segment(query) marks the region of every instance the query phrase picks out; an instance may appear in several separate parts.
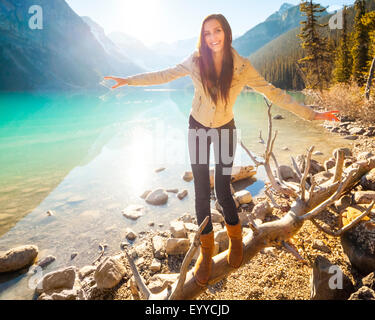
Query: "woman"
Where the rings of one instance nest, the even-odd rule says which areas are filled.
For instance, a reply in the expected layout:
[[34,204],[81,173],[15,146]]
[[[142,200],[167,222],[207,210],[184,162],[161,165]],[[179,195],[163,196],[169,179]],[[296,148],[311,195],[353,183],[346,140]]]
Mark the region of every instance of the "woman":
[[338,120],[332,111],[320,113],[296,102],[290,95],[268,83],[255,69],[247,58],[241,57],[232,46],[232,33],[228,22],[222,14],[211,14],[203,20],[197,50],[182,62],[174,67],[159,71],[140,74],[126,78],[104,77],[118,82],[111,88],[115,88],[125,85],[153,85],[165,83],[187,75],[191,76],[195,89],[192,107],[189,120],[189,152],[194,180],[195,194],[195,207],[198,225],[209,215],[209,221],[200,237],[201,246],[200,253],[194,268],[194,277],[198,285],[205,286],[210,278],[214,245],[214,234],[212,226],[210,208],[209,152],[212,139],[215,153],[215,186],[216,197],[222,208],[229,240],[227,263],[236,269],[242,264],[243,258],[242,230],[235,203],[231,194],[230,185],[231,172],[236,144],[236,138],[234,118],[232,109],[238,95],[246,84],[266,96],[273,102],[307,120]]

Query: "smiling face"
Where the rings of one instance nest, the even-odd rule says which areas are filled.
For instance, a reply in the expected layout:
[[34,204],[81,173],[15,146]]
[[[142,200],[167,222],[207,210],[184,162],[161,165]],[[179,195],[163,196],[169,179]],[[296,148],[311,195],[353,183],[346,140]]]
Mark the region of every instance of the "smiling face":
[[204,24],[204,28],[203,32],[204,36],[204,39],[208,47],[214,52],[219,52],[223,50],[224,46],[225,34],[223,29],[220,23],[217,19],[209,19],[211,20],[207,20]]

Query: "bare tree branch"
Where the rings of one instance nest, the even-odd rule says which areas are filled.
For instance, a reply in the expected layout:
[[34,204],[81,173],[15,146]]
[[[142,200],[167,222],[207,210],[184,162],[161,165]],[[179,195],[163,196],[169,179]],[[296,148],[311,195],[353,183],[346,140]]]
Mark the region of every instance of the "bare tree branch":
[[196,251],[198,248],[200,244],[200,236],[203,230],[206,226],[209,220],[209,219],[208,215],[203,221],[199,227],[197,232],[196,233],[193,241],[189,249],[184,258],[180,271],[180,275],[176,286],[173,290],[168,299],[169,300],[173,300],[178,299],[181,295],[182,297],[183,286],[185,282],[186,276],[187,270],[188,272],[188,267],[194,256]]
[[357,217],[350,223],[340,229],[336,231],[333,231],[326,228],[322,226],[313,218],[311,220],[312,223],[321,231],[331,236],[337,237],[342,235],[345,232],[354,227],[365,217],[370,213],[372,209],[375,204],[375,200],[373,200],[370,205],[362,214]]

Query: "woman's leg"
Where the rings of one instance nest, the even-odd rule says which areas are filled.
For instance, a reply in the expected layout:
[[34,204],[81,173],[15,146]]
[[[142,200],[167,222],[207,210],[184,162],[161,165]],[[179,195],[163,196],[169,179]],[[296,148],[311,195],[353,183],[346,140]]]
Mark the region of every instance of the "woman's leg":
[[210,136],[205,135],[203,129],[196,130],[198,127],[190,124],[189,129],[189,153],[191,164],[194,181],[195,195],[195,210],[197,219],[197,223],[199,226],[208,215],[209,217],[209,221],[205,228],[203,229],[202,234],[207,234],[213,230],[211,218],[211,211],[210,209],[211,193],[209,171],[210,146],[211,142]]
[[223,209],[223,213],[226,224],[235,225],[239,222],[239,218],[236,206],[230,189],[231,175],[236,148],[236,143],[237,137],[235,129],[234,121],[219,128],[219,139],[216,144],[214,141],[215,159],[215,191],[217,200]]

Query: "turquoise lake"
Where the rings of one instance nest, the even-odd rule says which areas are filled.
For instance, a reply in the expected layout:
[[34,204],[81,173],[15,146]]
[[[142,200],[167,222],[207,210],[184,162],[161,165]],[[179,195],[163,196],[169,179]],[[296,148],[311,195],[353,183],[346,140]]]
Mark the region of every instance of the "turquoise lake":
[[[0,93],[0,252],[25,244],[34,244],[38,246],[40,259],[51,254],[57,259],[43,270],[43,274],[70,265],[81,267],[91,263],[100,253],[99,244],[107,244],[106,256],[120,251],[120,243],[125,241],[125,229],[130,227],[137,232],[149,230],[148,222],[155,221],[154,229],[168,229],[170,221],[189,211],[194,217],[194,183],[183,181],[182,176],[185,171],[191,171],[188,152],[187,139],[188,120],[193,96],[193,90],[154,90],[139,88],[124,87],[101,95],[92,93]],[[274,105],[271,114],[281,114],[285,119],[273,121],[273,128],[279,132],[273,148],[280,164],[291,164],[290,157],[303,153],[312,145],[324,155],[312,157],[320,161],[330,158],[333,148],[349,145],[349,141],[326,132],[322,127],[322,121],[306,121]],[[265,147],[258,142],[260,129],[265,140],[267,135],[267,108],[262,95],[244,91],[238,98],[234,107],[235,121],[239,136],[249,150],[261,156]],[[10,274],[0,274],[0,299],[33,299],[33,291],[29,274],[22,272]],[[161,187],[167,189],[188,189],[188,195],[181,201],[171,192],[167,204],[160,206],[149,205],[139,196],[146,190]],[[140,204],[146,207],[146,214],[135,221],[125,218],[120,211],[132,204]],[[255,197],[264,191],[265,172],[261,166],[255,176],[257,180],[246,187]],[[234,165],[249,165],[253,162],[238,144]],[[303,101],[304,97],[299,93],[292,93],[297,100]],[[79,253],[72,261],[70,254],[74,252]],[[47,216],[47,210],[53,210],[54,216]],[[155,172],[159,167],[164,167],[163,172]]]

